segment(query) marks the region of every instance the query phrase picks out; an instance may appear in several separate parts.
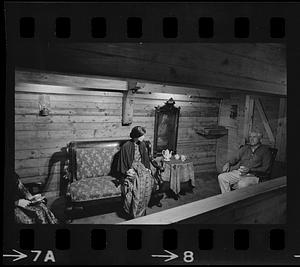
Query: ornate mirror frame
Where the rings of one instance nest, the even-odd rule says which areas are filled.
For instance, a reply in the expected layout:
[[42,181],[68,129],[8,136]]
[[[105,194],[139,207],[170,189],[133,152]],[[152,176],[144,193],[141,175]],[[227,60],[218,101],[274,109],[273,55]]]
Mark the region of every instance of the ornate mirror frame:
[[153,153],[154,157],[162,155],[162,150],[167,149],[171,150],[175,154],[177,149],[178,129],[179,116],[180,112],[180,107],[174,107],[175,102],[171,97],[165,104],[164,106],[160,107],[161,106],[155,107],[155,115],[154,136]]

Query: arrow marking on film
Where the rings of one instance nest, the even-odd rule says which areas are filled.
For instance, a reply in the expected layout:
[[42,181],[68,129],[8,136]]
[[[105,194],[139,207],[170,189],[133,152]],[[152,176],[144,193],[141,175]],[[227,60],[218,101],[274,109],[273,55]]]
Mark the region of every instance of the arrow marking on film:
[[167,255],[150,255],[153,257],[157,257],[168,258],[164,260],[166,262],[172,260],[179,257],[178,256],[178,255],[175,254],[167,250],[163,250],[169,254]]
[[27,255],[14,249],[12,249],[13,251],[17,253],[18,254],[11,254],[13,255],[8,254],[4,254],[3,257],[14,257],[16,258],[12,260],[15,261],[28,257],[27,256]]

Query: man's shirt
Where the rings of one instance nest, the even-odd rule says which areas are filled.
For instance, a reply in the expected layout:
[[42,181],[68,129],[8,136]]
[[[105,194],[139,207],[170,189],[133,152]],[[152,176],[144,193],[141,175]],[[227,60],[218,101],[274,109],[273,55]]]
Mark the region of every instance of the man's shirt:
[[260,172],[266,172],[270,166],[271,164],[271,160],[272,156],[269,147],[261,144],[252,153],[251,145],[246,145],[239,149],[238,154],[234,157],[229,160],[230,165],[234,165],[238,163],[239,163],[238,166],[244,166],[249,168],[249,172],[251,173]]

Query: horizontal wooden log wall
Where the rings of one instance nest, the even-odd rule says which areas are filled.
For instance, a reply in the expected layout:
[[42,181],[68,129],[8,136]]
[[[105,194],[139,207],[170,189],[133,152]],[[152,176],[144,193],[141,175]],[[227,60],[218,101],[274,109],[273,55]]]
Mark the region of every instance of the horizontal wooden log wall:
[[[122,126],[122,90],[127,89],[123,81],[113,85],[113,89],[117,89],[120,91],[111,91],[112,87],[106,85],[110,90],[103,89],[99,91],[75,86],[67,86],[62,79],[63,86],[59,86],[59,77],[56,77],[56,85],[42,84],[38,81],[31,81],[28,75],[26,79],[17,71],[15,90],[15,169],[25,183],[33,181],[47,181],[46,190],[57,195],[60,188],[62,169],[62,163],[65,159],[65,148],[67,143],[73,140],[106,140],[120,138],[129,138],[130,129],[136,125],[146,126],[148,139],[153,143],[154,127],[154,114],[155,106],[162,105],[171,97],[176,101],[175,105],[181,107],[178,140],[178,153],[185,154],[193,160],[196,172],[210,171],[215,170],[216,146],[216,140],[203,138],[193,130],[194,127],[216,125],[218,120],[219,104],[219,99],[198,97],[192,99],[189,95],[179,94],[159,93],[155,92],[150,94],[151,85],[144,86],[143,92],[134,94],[134,101],[133,124],[129,126]],[[50,116],[39,116],[38,99],[41,94],[50,95]],[[89,85],[81,85],[87,87]]]

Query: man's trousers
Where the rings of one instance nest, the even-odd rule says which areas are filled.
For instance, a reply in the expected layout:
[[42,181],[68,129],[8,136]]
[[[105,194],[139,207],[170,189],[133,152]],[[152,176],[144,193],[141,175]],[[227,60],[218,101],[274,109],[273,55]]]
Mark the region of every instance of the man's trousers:
[[231,187],[233,186],[233,188],[237,189],[249,186],[250,185],[256,184],[259,182],[259,178],[255,176],[252,174],[247,174],[242,176],[238,170],[233,170],[233,171],[222,173],[218,175],[218,179],[220,187],[222,193],[231,191]]

